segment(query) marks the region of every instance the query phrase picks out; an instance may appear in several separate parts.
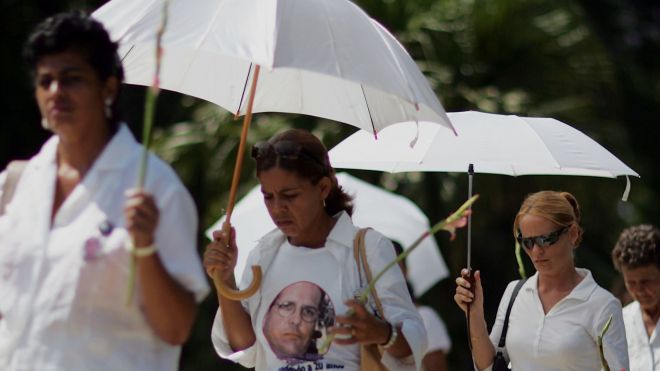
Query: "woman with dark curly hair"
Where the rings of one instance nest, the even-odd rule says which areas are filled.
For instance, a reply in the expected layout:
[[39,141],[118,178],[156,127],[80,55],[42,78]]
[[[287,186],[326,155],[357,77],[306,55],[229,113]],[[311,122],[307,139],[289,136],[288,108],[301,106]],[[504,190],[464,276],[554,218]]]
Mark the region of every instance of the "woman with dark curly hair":
[[[382,362],[393,371],[419,369],[425,348],[426,336],[423,324],[410,298],[403,275],[399,269],[389,269],[375,285],[386,318],[376,316],[371,303],[363,305],[354,300],[356,294],[368,284],[363,270],[359,270],[353,255],[355,237],[359,229],[351,221],[352,201],[339,185],[325,147],[312,133],[302,130],[288,130],[252,148],[265,205],[277,228],[264,236],[250,253],[247,264],[261,266],[264,271],[262,287],[255,295],[241,303],[218,296],[219,307],[213,327],[212,340],[219,355],[260,371],[287,369],[339,369],[357,371],[360,365],[360,344],[380,344],[383,351]],[[229,235],[217,230],[214,234],[215,241],[208,246],[204,256],[204,263],[209,275],[219,277],[228,287],[237,288],[234,272],[237,256],[235,230]],[[301,356],[306,350],[314,334],[314,323],[321,292],[327,293],[335,312],[341,314],[353,308],[355,315],[326,318],[325,323],[336,323],[328,332],[337,336],[327,353],[311,357]],[[389,240],[376,231],[369,230],[364,239],[367,260],[374,275],[395,258],[394,250]],[[252,280],[251,272],[245,272],[241,287]]]
[[[524,200],[513,222],[513,234],[533,263],[536,273],[525,281],[513,281],[507,287],[501,300],[493,327],[489,337],[483,310],[483,295],[480,272],[474,273],[475,283],[474,292],[470,291],[470,283],[464,277],[458,277],[454,300],[466,314],[468,304],[471,323],[470,334],[475,368],[479,370],[491,370],[497,350],[501,351],[514,370],[526,370],[545,371],[556,370],[593,371],[602,370],[596,339],[611,315],[613,320],[609,329],[603,340],[604,355],[612,370],[628,369],[628,357],[620,303],[615,297],[596,283],[589,270],[576,267],[574,263],[574,251],[581,243],[583,232],[580,224],[580,208],[574,196],[567,192],[541,191],[530,195]],[[506,330],[506,340],[503,349],[498,348],[500,336]],[[512,301],[506,329],[504,318]],[[514,293],[515,289],[520,289],[516,297]]]
[[[33,75],[36,101],[42,116],[42,126],[53,133],[37,155],[30,159],[20,176],[13,195],[0,219],[0,369],[70,371],[107,370],[174,371],[177,367],[182,343],[188,338],[195,316],[197,303],[209,290],[196,248],[197,214],[192,199],[171,168],[153,155],[149,155],[149,172],[143,189],[133,189],[143,148],[118,116],[117,101],[124,73],[117,52],[117,46],[100,23],[82,12],[69,12],[50,17],[36,27],[25,46],[25,56]],[[137,266],[135,294],[129,305],[126,298],[132,260]],[[5,172],[0,177],[0,189],[3,195],[7,177]]]
[[626,288],[632,297],[634,301],[623,308],[623,316],[628,344],[631,371],[660,370],[660,245],[660,229],[652,225],[639,225],[625,229],[621,234],[612,252],[612,259],[617,270],[622,274]]

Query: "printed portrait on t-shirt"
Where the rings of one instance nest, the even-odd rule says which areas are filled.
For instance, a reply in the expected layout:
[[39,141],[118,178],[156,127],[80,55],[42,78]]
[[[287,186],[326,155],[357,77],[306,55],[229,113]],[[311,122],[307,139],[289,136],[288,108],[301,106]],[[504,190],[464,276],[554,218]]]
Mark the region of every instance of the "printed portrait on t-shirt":
[[326,338],[329,328],[334,325],[335,311],[331,299],[322,288],[309,281],[300,281],[289,285],[282,289],[271,303],[263,321],[263,333],[272,351],[277,358],[289,364],[294,364],[307,361],[315,361],[323,358],[323,354],[319,354],[318,349]]

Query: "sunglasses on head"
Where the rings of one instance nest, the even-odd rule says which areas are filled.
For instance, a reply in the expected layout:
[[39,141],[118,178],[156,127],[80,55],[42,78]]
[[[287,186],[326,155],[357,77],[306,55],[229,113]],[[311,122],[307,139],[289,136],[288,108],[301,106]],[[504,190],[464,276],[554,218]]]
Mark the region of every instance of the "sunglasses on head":
[[519,230],[517,238],[519,244],[526,248],[526,249],[531,250],[535,245],[541,247],[545,247],[550,246],[556,243],[564,232],[568,230],[569,226],[565,226],[545,235],[536,236],[532,237],[523,237]]
[[270,155],[274,155],[281,159],[292,160],[306,159],[311,161],[325,169],[326,165],[309,152],[299,143],[291,141],[281,141],[274,144],[267,142],[263,142],[255,144],[252,149],[251,156],[256,160],[262,159]]

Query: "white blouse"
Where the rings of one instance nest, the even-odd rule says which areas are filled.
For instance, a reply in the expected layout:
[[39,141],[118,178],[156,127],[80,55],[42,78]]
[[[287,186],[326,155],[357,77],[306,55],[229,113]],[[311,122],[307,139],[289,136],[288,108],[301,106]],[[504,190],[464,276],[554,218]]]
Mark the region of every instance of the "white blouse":
[[[596,344],[597,337],[611,314],[613,318],[611,325],[603,340],[605,357],[612,370],[628,369],[628,352],[620,302],[611,294],[596,284],[589,270],[577,269],[578,273],[584,277],[571,293],[560,301],[545,315],[538,293],[538,273],[529,278],[522,287],[512,307],[506,341],[506,352],[514,370],[556,371],[588,371],[601,369],[600,359]],[[490,335],[491,341],[497,348],[507,308],[516,281],[509,283],[501,300],[494,325]]]
[[[120,129],[106,146],[87,174],[62,204],[51,224],[51,214],[55,185],[57,136],[51,137],[30,161],[22,174],[13,198],[0,221],[0,371],[39,370],[57,371],[120,370],[173,371],[177,369],[181,347],[167,344],[152,331],[143,312],[139,295],[127,307],[125,298],[131,254],[124,247],[128,237],[123,218],[124,191],[135,186],[142,146],[137,143],[127,127],[121,124]],[[161,212],[156,234],[159,257],[169,274],[200,301],[210,289],[196,248],[197,216],[192,199],[171,168],[151,154],[145,189],[153,195]]]
[[628,352],[630,359],[630,371],[651,371],[660,370],[660,342],[659,331],[660,321],[656,324],[655,328],[650,337],[647,334],[645,326],[643,322],[641,310],[639,302],[635,301],[623,308],[623,316],[628,344]]

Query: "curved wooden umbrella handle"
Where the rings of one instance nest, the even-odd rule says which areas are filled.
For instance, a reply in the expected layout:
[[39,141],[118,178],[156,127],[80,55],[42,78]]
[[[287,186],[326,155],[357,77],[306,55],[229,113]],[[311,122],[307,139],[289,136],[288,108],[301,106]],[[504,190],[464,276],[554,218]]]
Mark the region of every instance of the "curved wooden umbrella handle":
[[[252,111],[257,83],[260,71],[260,65],[255,65],[246,114],[243,122],[237,154],[236,162],[232,179],[225,222],[222,229],[229,235],[231,227],[230,222],[235,202],[244,155],[248,131],[252,118]],[[251,266],[253,274],[253,280],[247,289],[242,291],[232,289],[226,286],[218,277],[214,277],[214,283],[219,293],[225,298],[236,301],[246,299],[253,295],[260,287],[262,279],[262,273],[260,265]],[[240,112],[240,106],[237,113]]]
[[254,265],[251,267],[253,275],[253,279],[249,286],[244,290],[235,290],[228,287],[222,282],[218,279],[214,277],[214,282],[216,287],[218,291],[222,296],[226,298],[234,301],[238,301],[246,299],[252,296],[260,288],[262,279],[262,272],[261,267],[257,265]]

